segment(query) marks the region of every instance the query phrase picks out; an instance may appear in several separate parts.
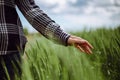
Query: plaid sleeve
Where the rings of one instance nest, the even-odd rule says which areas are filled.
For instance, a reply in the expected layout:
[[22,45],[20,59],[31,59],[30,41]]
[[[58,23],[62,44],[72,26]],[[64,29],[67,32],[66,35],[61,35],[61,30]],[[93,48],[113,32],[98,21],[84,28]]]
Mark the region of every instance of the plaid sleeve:
[[63,45],[67,45],[67,39],[68,39],[70,35],[66,33],[61,29],[59,25],[54,22],[56,21],[54,21],[46,14],[35,4],[34,0],[16,0],[16,3],[18,7],[23,14],[33,27],[43,35],[47,38]]

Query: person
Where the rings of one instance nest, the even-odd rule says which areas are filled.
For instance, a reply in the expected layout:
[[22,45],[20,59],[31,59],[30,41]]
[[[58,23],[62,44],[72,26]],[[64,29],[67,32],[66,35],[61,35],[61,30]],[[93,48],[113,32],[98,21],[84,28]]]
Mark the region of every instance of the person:
[[57,44],[61,44],[65,46],[74,46],[79,49],[79,50],[88,54],[90,54],[92,53],[91,49],[93,48],[91,44],[86,40],[76,36],[72,35],[69,34],[63,31],[57,23],[53,20],[44,12],[36,5],[34,0],[0,0],[0,80],[3,80],[8,78],[7,74],[6,76],[6,70],[10,76],[9,76],[11,80],[14,80],[15,75],[14,71],[14,67],[12,64],[14,61],[14,64],[18,69],[19,74],[21,74],[21,71],[18,63],[17,63],[18,61],[21,62],[20,53],[24,52],[25,45],[27,41],[25,35],[24,37],[23,28],[21,22],[16,10],[16,5],[22,13],[32,26],[39,32],[44,36],[49,39],[53,41],[59,43]]

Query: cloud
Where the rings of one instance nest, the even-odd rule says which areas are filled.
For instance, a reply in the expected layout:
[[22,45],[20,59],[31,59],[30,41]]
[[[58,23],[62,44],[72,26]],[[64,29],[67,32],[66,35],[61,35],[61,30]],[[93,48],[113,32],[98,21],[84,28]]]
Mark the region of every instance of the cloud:
[[110,18],[111,20],[111,18],[115,19],[118,17],[114,18],[114,16],[120,16],[119,13],[120,15],[120,0],[103,0],[105,1],[101,0],[35,0],[37,4],[50,14],[58,15],[69,14],[77,15],[81,14],[82,16],[82,14],[91,15],[100,15],[100,16],[102,15]]
[[72,25],[73,26],[77,29],[82,28],[79,26],[84,26],[84,25],[89,27],[90,26],[94,26],[92,27],[106,25],[110,26],[112,25],[116,25],[120,24],[120,0],[35,0],[35,1],[40,7],[43,11],[44,11],[57,22],[58,22],[58,24],[62,25],[64,29],[69,30],[67,29],[72,29],[73,31],[73,29]]
[[[69,12],[76,13],[83,13],[85,9],[85,13],[87,8],[89,10],[91,10],[92,8],[90,7],[94,7],[93,8],[93,10],[91,11],[96,12],[95,10],[97,10],[97,8],[103,8],[104,10],[108,10],[112,12],[114,9],[116,9],[120,11],[119,7],[120,8],[120,7],[116,6],[116,5],[120,5],[120,0],[104,0],[106,1],[98,0],[36,0],[36,3],[42,7],[42,8],[46,8],[48,12],[57,14],[62,13],[71,13]],[[113,7],[114,7],[116,8],[112,8]]]

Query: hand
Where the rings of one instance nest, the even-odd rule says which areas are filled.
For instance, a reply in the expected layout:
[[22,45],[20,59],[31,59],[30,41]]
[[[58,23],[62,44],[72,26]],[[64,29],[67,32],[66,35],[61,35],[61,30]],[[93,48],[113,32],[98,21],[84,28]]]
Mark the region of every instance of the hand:
[[67,45],[71,45],[74,46],[82,52],[84,52],[88,54],[92,54],[91,48],[92,50],[93,48],[93,46],[86,40],[76,36],[72,36],[72,34],[68,39],[67,43],[69,44]]

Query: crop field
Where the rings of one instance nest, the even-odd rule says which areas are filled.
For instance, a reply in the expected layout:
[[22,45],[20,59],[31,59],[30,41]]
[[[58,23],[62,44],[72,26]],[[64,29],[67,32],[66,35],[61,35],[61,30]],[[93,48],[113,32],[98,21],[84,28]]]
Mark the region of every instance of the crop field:
[[[23,59],[22,69],[23,71],[22,76],[22,80],[120,80],[120,27],[117,27],[113,29],[109,28],[109,29],[102,28],[100,29],[87,31],[85,30],[81,32],[74,32],[70,33],[81,37],[86,39],[87,40],[94,46],[93,53],[94,54],[89,55],[78,51],[76,48],[69,46],[70,47],[66,47],[59,45],[55,44],[52,42],[48,40],[43,37],[38,36],[34,36],[28,41],[25,52],[27,54],[26,55]],[[19,80],[19,76],[16,75],[16,80]]]

